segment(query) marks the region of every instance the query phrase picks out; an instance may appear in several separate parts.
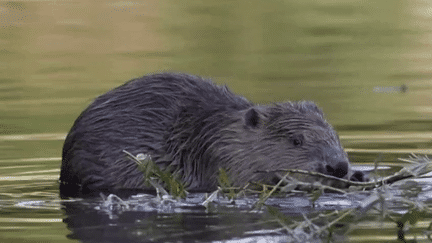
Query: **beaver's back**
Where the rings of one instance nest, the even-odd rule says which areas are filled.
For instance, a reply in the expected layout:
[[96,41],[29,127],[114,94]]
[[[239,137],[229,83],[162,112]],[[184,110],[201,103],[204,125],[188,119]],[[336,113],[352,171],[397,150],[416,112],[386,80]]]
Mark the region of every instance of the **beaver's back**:
[[[192,111],[198,113],[216,107],[223,109],[240,110],[252,106],[247,100],[230,92],[226,87],[217,86],[209,81],[185,74],[173,74],[165,73],[146,76],[132,80],[100,96],[82,112],[75,122],[66,139],[63,149],[63,155],[60,181],[69,189],[62,190],[62,194],[68,195],[67,191],[76,191],[86,187],[88,190],[119,187],[137,188],[142,187],[142,173],[138,171],[133,161],[126,161],[122,150],[126,150],[134,154],[143,153],[150,153],[156,161],[166,153],[165,146],[169,131],[176,119],[183,110]],[[123,163],[116,167],[119,162]]]

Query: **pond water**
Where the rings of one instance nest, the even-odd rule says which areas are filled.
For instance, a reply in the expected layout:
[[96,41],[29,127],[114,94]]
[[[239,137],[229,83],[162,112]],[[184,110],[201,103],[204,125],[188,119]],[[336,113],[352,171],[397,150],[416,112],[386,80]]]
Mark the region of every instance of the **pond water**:
[[[325,193],[314,203],[305,195],[270,198],[266,204],[272,206],[254,212],[253,206],[257,199],[250,195],[233,201],[220,197],[207,208],[202,206],[205,194],[190,194],[186,200],[179,201],[147,195],[123,198],[124,202],[114,198],[64,199],[59,198],[58,181],[63,141],[74,120],[93,98],[132,78],[159,71],[176,71],[211,77],[217,83],[226,84],[234,91],[257,103],[266,103],[290,100],[313,100],[323,109],[329,122],[334,125],[351,160],[358,169],[373,167],[378,161],[383,176],[404,165],[398,158],[407,158],[410,153],[431,155],[432,135],[432,2],[419,0],[352,1],[348,0],[298,1],[81,1],[0,1],[0,242],[66,242],[78,240],[90,242],[286,242],[307,239],[311,242],[339,241],[344,242],[395,242],[404,235],[405,240],[428,241],[428,228],[432,220],[427,210],[412,210],[405,198],[431,207],[431,183],[427,179],[399,188],[390,187],[381,192],[389,202],[374,205],[374,210],[356,210],[357,217],[349,217],[340,222],[329,237],[313,237],[298,229],[289,231],[282,222],[289,220],[304,222],[323,214],[317,225],[321,227],[338,217],[332,214],[361,207],[362,203],[375,198],[372,192],[343,195]],[[409,208],[408,218],[402,231],[397,226]],[[416,191],[407,196],[405,189]]]

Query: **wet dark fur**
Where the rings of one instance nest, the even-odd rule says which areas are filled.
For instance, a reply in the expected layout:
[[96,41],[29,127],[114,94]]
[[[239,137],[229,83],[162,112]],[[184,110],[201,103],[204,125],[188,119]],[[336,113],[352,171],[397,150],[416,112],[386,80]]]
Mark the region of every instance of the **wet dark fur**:
[[[255,173],[256,170],[271,170],[289,168],[296,168],[317,171],[336,176],[346,178],[351,175],[348,159],[333,128],[326,122],[320,109],[313,102],[283,103],[266,106],[256,105],[242,97],[232,93],[224,86],[217,86],[209,81],[190,75],[165,73],[146,76],[132,80],[117,88],[99,97],[77,118],[66,139],[63,150],[63,157],[60,177],[62,194],[67,196],[96,191],[122,188],[131,189],[143,188],[143,174],[137,168],[136,164],[125,156],[122,150],[126,150],[135,155],[141,153],[150,154],[155,162],[163,168],[169,167],[185,183],[190,190],[211,190],[216,188],[219,168],[224,168],[235,185],[243,185],[249,181],[271,181],[271,176],[261,173]],[[356,173],[355,180],[362,180],[362,174]]]

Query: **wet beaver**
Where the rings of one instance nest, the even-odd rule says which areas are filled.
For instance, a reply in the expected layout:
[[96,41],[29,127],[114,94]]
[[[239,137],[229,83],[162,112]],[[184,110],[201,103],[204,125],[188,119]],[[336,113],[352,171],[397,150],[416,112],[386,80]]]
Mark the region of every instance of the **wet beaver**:
[[[184,74],[163,73],[146,76],[132,80],[96,98],[92,104],[82,112],[73,125],[64,143],[60,178],[62,195],[66,196],[118,188],[132,189],[143,188],[143,174],[132,160],[128,159],[122,151],[125,150],[135,155],[142,153],[151,155],[155,163],[163,168],[170,168],[185,184],[189,190],[211,190],[216,188],[219,168],[225,169],[233,184],[239,186],[251,181],[269,182],[274,178],[264,173],[256,173],[257,170],[271,170],[289,168],[295,168],[319,172],[342,178],[347,178],[352,176],[348,159],[333,128],[324,119],[322,111],[312,102],[291,102],[268,105],[256,105],[242,97],[231,93],[226,86],[217,86],[210,81]],[[353,175],[353,180],[363,180],[363,175],[358,172]]]

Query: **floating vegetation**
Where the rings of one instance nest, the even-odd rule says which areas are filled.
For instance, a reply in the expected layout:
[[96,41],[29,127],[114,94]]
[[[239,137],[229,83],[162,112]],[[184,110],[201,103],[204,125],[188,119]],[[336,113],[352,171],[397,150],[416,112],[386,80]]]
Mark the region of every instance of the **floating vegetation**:
[[[367,182],[355,182],[314,172],[293,169],[273,171],[260,171],[256,173],[272,173],[278,176],[279,182],[274,185],[251,183],[242,187],[234,187],[225,171],[220,168],[219,175],[219,188],[205,198],[200,204],[205,207],[208,211],[221,210],[225,207],[249,200],[253,202],[249,208],[253,212],[265,212],[266,218],[262,224],[275,223],[281,227],[271,231],[279,235],[283,233],[287,242],[312,242],[326,240],[331,241],[333,235],[346,235],[346,231],[353,230],[343,225],[353,225],[364,217],[374,217],[373,221],[383,222],[381,221],[393,222],[397,239],[403,242],[408,242],[407,235],[414,235],[416,239],[432,239],[432,222],[422,232],[417,229],[413,230],[418,222],[430,220],[432,213],[432,207],[417,199],[423,188],[414,179],[429,178],[428,173],[432,171],[432,161],[426,156],[412,155],[408,158],[399,160],[411,163],[392,175],[381,178],[373,178]],[[140,154],[136,156],[124,151],[128,156],[138,164],[146,179],[146,183],[157,191],[160,198],[169,196],[175,208],[175,200],[181,203],[187,194],[185,187],[181,182],[168,172],[162,171],[151,160],[150,156]],[[284,208],[267,202],[278,197],[288,198],[292,195],[306,196],[313,208],[318,203],[322,203],[321,197],[330,195],[326,192],[333,192],[333,195],[356,195],[364,192],[366,196],[346,208],[325,211],[319,210],[312,210],[307,213],[293,217],[282,212]],[[123,208],[127,208],[126,204],[111,196],[104,200],[105,205],[108,201],[113,201]],[[228,198],[228,203],[221,203],[221,198]]]
[[184,184],[173,175],[168,170],[164,171],[159,168],[152,160],[150,155],[140,154],[135,156],[128,152],[124,150],[122,151],[132,160],[137,163],[138,167],[143,173],[146,186],[152,186],[157,191],[158,195],[170,195],[176,198],[185,198],[187,194]]
[[[369,190],[407,179],[418,178],[428,178],[423,176],[432,171],[432,161],[426,156],[419,156],[412,154],[410,158],[406,159],[399,159],[402,161],[411,163],[411,165],[405,167],[394,174],[383,178],[372,180],[368,182],[358,182],[327,175],[317,172],[307,171],[294,169],[290,169],[271,171],[256,171],[259,173],[275,173],[284,183],[279,183],[274,187],[279,187],[282,192],[285,192],[300,188],[301,190],[308,191],[313,191],[319,189],[342,193],[357,191]],[[295,176],[290,176],[295,174],[306,175],[309,182],[307,182],[300,180]],[[284,176],[280,176],[280,172],[285,172]],[[310,179],[314,177],[314,181]]]

